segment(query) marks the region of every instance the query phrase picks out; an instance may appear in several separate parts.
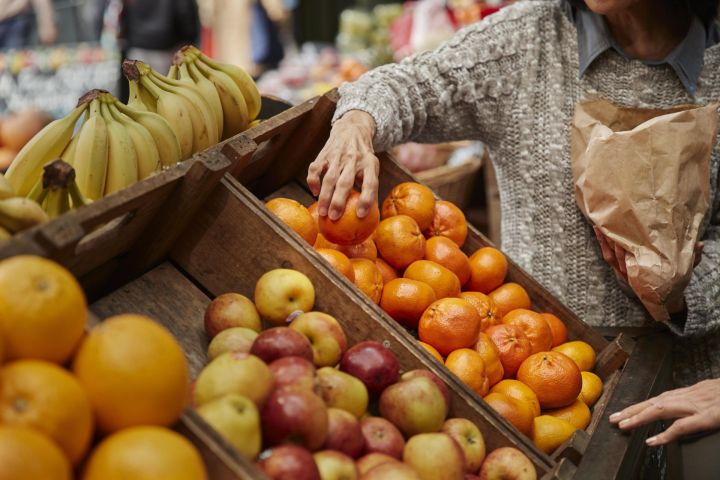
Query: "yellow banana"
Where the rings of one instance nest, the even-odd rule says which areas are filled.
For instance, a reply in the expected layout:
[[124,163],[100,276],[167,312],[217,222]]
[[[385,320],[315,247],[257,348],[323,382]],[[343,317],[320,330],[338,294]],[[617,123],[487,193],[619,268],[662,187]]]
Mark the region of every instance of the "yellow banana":
[[128,105],[129,107],[140,111],[157,112],[157,101],[141,86],[139,77],[136,79],[130,77],[126,74],[129,85],[129,94]]
[[204,75],[214,84],[221,102],[223,114],[223,139],[229,138],[243,131],[247,128],[249,120],[248,109],[245,98],[242,92],[230,77],[226,74],[218,70],[213,70],[198,60],[195,64],[199,72]]
[[[72,138],[62,153],[59,158],[63,159],[66,162],[72,165],[74,161],[75,154],[79,137],[79,131]],[[81,124],[84,124],[87,119],[86,117]]]
[[113,118],[124,126],[132,141],[137,155],[138,175],[138,179],[141,180],[160,170],[160,158],[159,153],[152,136],[146,128],[120,112],[112,103],[108,103],[107,107]]
[[4,241],[9,240],[12,236],[12,234],[6,229],[2,227],[0,227],[0,241]]
[[179,65],[173,65],[175,72],[171,69],[171,73],[175,73],[175,77],[170,74],[170,78],[177,78],[178,80],[186,82],[195,86],[206,102],[214,116],[218,129],[218,139],[223,138],[223,108],[215,85],[202,74],[193,63],[184,62]]
[[22,230],[44,222],[48,220],[48,216],[39,204],[29,199],[21,197],[14,197],[0,200],[0,225],[12,233],[18,232]]
[[137,155],[132,141],[124,126],[115,120],[109,112],[106,105],[102,102],[101,107],[101,113],[106,122],[108,129],[108,159],[107,176],[105,184],[105,195],[109,195],[115,192],[131,185],[138,181],[138,170]]
[[42,207],[50,219],[54,219],[70,210],[70,201],[69,194],[66,188],[50,188],[47,194]]
[[101,199],[104,195],[108,169],[109,140],[108,135],[108,127],[106,121],[101,114],[101,101],[96,98],[91,101],[88,120],[84,123],[76,137],[78,137],[76,149],[72,164],[75,169],[75,176],[79,189],[85,197],[94,200]]
[[44,165],[60,156],[72,138],[73,132],[78,119],[89,105],[85,102],[76,107],[70,114],[49,124],[33,137],[21,150],[15,158],[7,171],[6,176],[17,195],[24,196],[28,194],[41,174]]
[[[183,159],[181,146],[175,133],[166,119],[157,113],[132,109],[118,101],[115,101],[114,106],[121,112],[137,122],[146,128],[153,138],[159,154],[161,166],[165,168],[171,167]],[[193,148],[191,144],[189,148]]]
[[10,198],[16,196],[10,183],[1,172],[0,175],[0,199]]

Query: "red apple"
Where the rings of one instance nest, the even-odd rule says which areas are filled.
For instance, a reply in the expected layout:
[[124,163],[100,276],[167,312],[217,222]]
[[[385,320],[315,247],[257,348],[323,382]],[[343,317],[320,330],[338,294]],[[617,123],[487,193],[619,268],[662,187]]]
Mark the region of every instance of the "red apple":
[[287,356],[275,360],[268,365],[273,375],[275,389],[293,385],[312,390],[314,389],[316,368],[310,361],[305,358],[296,356]]
[[397,461],[380,464],[371,469],[364,475],[360,477],[360,480],[421,480],[421,478],[415,470],[410,465]]
[[419,433],[437,432],[442,426],[448,411],[447,404],[440,389],[431,379],[420,376],[407,380],[401,381],[386,388],[381,395],[379,401],[379,409],[382,416],[391,422],[408,438]]
[[257,356],[267,363],[269,363],[279,358],[290,356],[297,356],[312,361],[313,357],[312,349],[310,344],[306,337],[298,332],[288,327],[275,327],[261,332],[251,347],[250,353]]
[[258,465],[271,480],[321,480],[320,474],[316,465],[312,454],[307,449],[293,445],[283,445],[261,453],[259,458]]
[[263,438],[267,444],[272,446],[290,441],[305,446],[311,450],[316,450],[324,444],[327,433],[328,425],[327,409],[322,399],[310,390],[296,386],[290,386],[273,391],[266,401],[261,412],[263,432]]
[[480,480],[480,477],[476,475],[466,473],[464,479],[465,480]]
[[449,409],[450,405],[450,395],[447,387],[445,383],[442,379],[432,372],[428,370],[424,369],[415,369],[404,373],[401,377],[401,380],[408,380],[420,376],[428,378],[432,380],[440,389],[446,401]]
[[232,327],[223,330],[213,337],[208,347],[208,359],[211,360],[218,357],[221,353],[232,352],[249,353],[252,344],[259,334],[256,331],[245,327]]
[[401,459],[405,443],[402,433],[389,421],[381,417],[366,417],[360,421],[361,429],[365,442],[363,453],[367,454],[375,452],[385,454],[397,459]]
[[421,433],[410,438],[406,444],[403,455],[403,461],[413,467],[422,480],[464,480],[465,472],[463,453],[459,446],[449,435],[442,433]]
[[349,412],[358,418],[365,414],[368,404],[368,393],[364,384],[359,380],[351,375],[331,367],[324,367],[317,370],[316,377],[316,386],[318,393],[323,399],[328,407],[340,408]]
[[441,431],[447,434],[456,441],[463,451],[465,460],[466,470],[469,473],[477,473],[485,457],[486,451],[484,439],[478,427],[470,420],[463,418],[452,418],[445,421]]
[[366,474],[370,470],[376,466],[384,463],[393,462],[400,463],[398,459],[382,453],[376,452],[372,452],[374,453],[369,453],[363,456],[356,461],[356,465],[361,476]]
[[253,302],[246,297],[237,293],[225,293],[215,298],[207,307],[204,317],[204,321],[206,332],[209,338],[215,337],[220,331],[233,327],[242,327],[249,328],[257,332],[261,330],[261,322],[260,317]]
[[364,439],[359,422],[355,416],[344,410],[333,408],[328,408],[328,431],[323,449],[335,450],[343,453],[353,458],[357,458],[362,452],[364,445]]
[[371,396],[377,396],[388,386],[398,381],[400,368],[398,360],[392,352],[377,341],[365,341],[357,344],[347,350],[343,356],[340,365],[340,369],[361,380],[367,388],[368,392]]
[[502,447],[494,450],[486,457],[481,467],[478,475],[481,480],[489,480],[502,478],[506,478],[516,480],[536,480],[537,476],[536,471],[531,461],[520,450],[510,447]]
[[285,325],[289,315],[298,310],[305,312],[312,310],[315,299],[315,293],[313,284],[307,276],[298,271],[290,269],[275,269],[264,273],[256,283],[254,299],[257,310],[262,317],[275,326]]
[[259,407],[263,404],[273,387],[273,380],[272,373],[265,363],[256,356],[244,353],[227,352],[220,355],[203,368],[196,381],[193,393],[193,404],[198,407],[211,400],[229,393],[236,393],[248,397]]
[[322,480],[356,480],[359,476],[353,459],[343,453],[332,450],[322,450],[313,455]]
[[328,314],[312,311],[298,316],[290,323],[289,327],[305,335],[311,344],[313,353],[313,361],[317,367],[334,366],[338,364],[347,348],[347,340],[344,331],[336,319]]

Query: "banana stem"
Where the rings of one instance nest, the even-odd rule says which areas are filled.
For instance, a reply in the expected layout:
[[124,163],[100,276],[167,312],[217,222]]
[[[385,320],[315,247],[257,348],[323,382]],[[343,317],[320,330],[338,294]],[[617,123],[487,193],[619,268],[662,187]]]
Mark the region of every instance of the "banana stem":
[[34,201],[39,204],[42,204],[47,194],[47,190],[43,188],[43,176],[39,177],[32,189],[28,194],[26,198],[30,199]]

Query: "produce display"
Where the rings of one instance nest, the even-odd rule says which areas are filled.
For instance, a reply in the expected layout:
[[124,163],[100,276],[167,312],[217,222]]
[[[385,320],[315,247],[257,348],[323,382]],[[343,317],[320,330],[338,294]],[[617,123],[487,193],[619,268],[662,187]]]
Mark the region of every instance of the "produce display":
[[508,263],[503,253],[492,247],[480,248],[469,256],[461,249],[467,237],[467,223],[461,210],[449,201],[436,200],[430,188],[412,182],[397,184],[381,203],[373,205],[369,214],[360,220],[354,210],[360,193],[352,191],[343,215],[336,221],[317,216],[317,204],[306,207],[292,199],[276,198],[266,203],[267,208],[317,250],[319,254],[394,319],[414,334],[425,348],[521,432],[530,437],[541,450],[551,453],[576,431],[589,426],[592,407],[601,395],[603,387],[601,379],[593,373],[596,353],[590,345],[582,341],[568,341],[566,326],[552,313],[533,311],[530,296],[520,284],[505,281]]
[[198,375],[193,387],[192,403],[200,415],[242,453],[256,460],[261,469],[272,479],[410,479],[433,480],[475,478],[489,479],[500,478],[536,479],[535,467],[523,453],[513,448],[498,448],[487,455],[483,435],[472,421],[461,418],[447,418],[451,398],[443,381],[427,369],[402,372],[396,356],[380,342],[369,340],[350,345],[341,324],[331,315],[313,310],[317,293],[310,279],[301,272],[290,269],[276,269],[267,272],[256,281],[253,300],[238,293],[226,293],[215,298],[207,307],[203,324],[210,340],[208,351],[209,362]]

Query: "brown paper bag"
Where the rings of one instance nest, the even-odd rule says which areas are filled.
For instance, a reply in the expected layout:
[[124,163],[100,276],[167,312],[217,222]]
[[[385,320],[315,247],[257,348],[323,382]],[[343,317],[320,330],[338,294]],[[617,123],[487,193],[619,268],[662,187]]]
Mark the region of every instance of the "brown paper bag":
[[679,300],[691,278],[694,252],[700,226],[709,206],[710,174],[710,158],[717,134],[718,104],[703,106],[686,106],[665,110],[632,109],[620,108],[601,99],[578,104],[573,120],[571,141],[572,167],[577,202],[584,215],[610,239],[628,252],[626,259],[628,282],[654,320],[668,322],[670,317],[665,304]]

